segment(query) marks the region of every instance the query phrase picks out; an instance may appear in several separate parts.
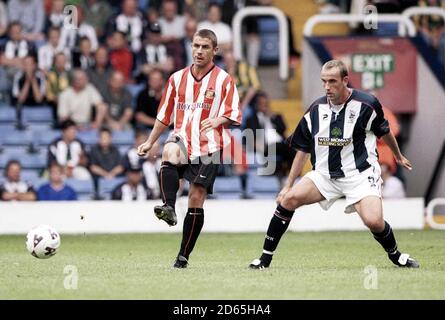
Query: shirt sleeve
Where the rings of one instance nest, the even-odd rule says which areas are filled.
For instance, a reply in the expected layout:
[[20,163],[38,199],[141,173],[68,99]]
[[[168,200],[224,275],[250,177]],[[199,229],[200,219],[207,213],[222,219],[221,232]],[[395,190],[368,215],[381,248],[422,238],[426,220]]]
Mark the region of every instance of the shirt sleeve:
[[232,125],[240,125],[242,120],[242,115],[239,108],[240,101],[239,100],[239,95],[235,83],[232,78],[229,76],[228,80],[226,84],[223,88],[223,96],[221,97],[222,103],[219,111],[218,116],[222,116],[227,118],[233,121]]
[[102,97],[98,91],[94,86],[90,84],[89,87],[90,95],[91,103],[95,105],[98,103],[100,103],[103,101]]
[[164,90],[158,109],[157,119],[165,125],[168,126],[170,125],[172,114],[173,116],[174,104],[174,99],[176,94],[176,90],[173,77],[171,76]]
[[313,142],[312,135],[309,129],[307,121],[305,117],[303,117],[296,128],[293,134],[286,139],[285,143],[289,145],[289,147],[308,153],[312,152],[311,151],[313,146]]
[[375,99],[372,104],[372,106],[376,115],[371,125],[371,131],[379,138],[385,135],[390,132],[389,123],[385,117],[384,114],[383,109],[380,103],[377,99]]

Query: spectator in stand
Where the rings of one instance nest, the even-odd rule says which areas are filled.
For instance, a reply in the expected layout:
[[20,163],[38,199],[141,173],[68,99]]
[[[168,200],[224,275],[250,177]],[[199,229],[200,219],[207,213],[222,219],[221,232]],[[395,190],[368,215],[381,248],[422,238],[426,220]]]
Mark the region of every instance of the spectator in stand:
[[174,69],[175,65],[172,56],[168,50],[165,44],[161,43],[161,32],[160,25],[157,23],[150,25],[145,45],[139,55],[140,64],[138,73],[139,75],[138,77],[140,82],[145,82],[148,76],[153,69],[158,69],[162,70],[165,74],[169,75]]
[[134,121],[136,129],[141,129],[143,130],[152,129],[156,121],[157,111],[159,105],[162,97],[162,91],[165,83],[163,73],[160,69],[153,69],[150,73],[148,79],[146,87],[140,92],[137,98],[137,103],[135,113],[135,117]]
[[210,3],[208,7],[208,11],[207,20],[203,21],[198,24],[198,29],[208,29],[213,31],[218,37],[218,46],[220,50],[218,55],[221,60],[221,56],[225,54],[224,53],[232,50],[232,45],[233,39],[231,27],[221,21],[222,14],[220,5],[216,3]]
[[82,8],[76,5],[78,28],[63,28],[61,33],[60,42],[63,48],[67,48],[72,51],[78,51],[79,49],[80,40],[82,37],[86,37],[90,39],[91,43],[91,47],[92,51],[96,51],[98,47],[98,41],[96,33],[94,27],[89,24],[84,20],[84,16]]
[[77,200],[77,195],[74,189],[72,188],[64,182],[63,167],[54,162],[50,164],[48,171],[49,171],[49,182],[43,185],[38,189],[37,194],[37,201],[73,201]]
[[178,41],[185,36],[185,17],[181,15],[178,15],[178,11],[177,2],[174,0],[163,0],[162,3],[161,16],[159,22],[161,29],[162,33],[162,41],[165,43],[172,41]]
[[67,56],[62,52],[60,52],[55,55],[54,60],[54,65],[48,73],[46,80],[46,100],[48,104],[52,107],[53,111],[53,115],[54,127],[58,128],[57,127],[57,109],[59,98],[60,93],[69,87],[70,80],[69,74],[69,70],[67,70]]
[[402,182],[396,177],[391,173],[389,166],[385,163],[380,163],[381,171],[381,176],[383,181],[382,188],[382,198],[405,198],[406,196],[405,190]]
[[145,161],[145,159],[144,158],[139,156],[137,152],[137,149],[140,144],[144,142],[148,138],[148,134],[146,130],[136,130],[135,135],[135,142],[133,146],[123,155],[122,160],[122,165],[126,171],[130,169],[131,168],[136,169],[140,169]]
[[49,29],[53,28],[62,29],[66,16],[63,11],[64,9],[64,4],[65,6],[64,0],[53,0],[51,4],[51,12],[47,15],[45,23],[45,33],[47,33]]
[[7,10],[4,2],[0,1],[0,40],[5,36],[7,31],[8,25],[8,19]]
[[124,172],[124,168],[121,163],[121,156],[119,151],[116,146],[112,145],[112,136],[111,131],[107,128],[102,128],[100,131],[99,141],[98,145],[94,146],[91,151],[89,156],[90,164],[89,169],[92,174],[95,188],[96,195],[98,195],[98,178],[112,179],[120,175]]
[[[394,156],[391,150],[383,140],[384,139],[377,139],[377,150],[379,157],[379,163],[381,164],[385,163],[388,167],[391,174],[395,174],[397,170],[397,164],[395,160]],[[389,123],[390,129],[395,138],[399,137],[400,131],[400,127],[399,122],[395,114],[389,109],[384,106],[382,106],[385,117]]]
[[[72,84],[60,94],[57,110],[58,114],[58,120],[60,123],[68,119],[72,119],[78,127],[80,129],[97,129],[102,126],[106,112],[106,107],[101,96],[95,87],[88,82],[88,78],[84,70],[77,69],[73,71],[72,78]],[[92,119],[93,115],[93,108],[94,110],[94,119]]]
[[57,53],[64,53],[66,57],[70,57],[70,53],[68,49],[63,49],[60,43],[60,29],[55,27],[51,27],[48,31],[48,43],[42,46],[38,50],[38,61],[39,67],[43,72],[47,73],[52,67],[54,62],[54,58]]
[[107,105],[106,124],[109,127],[113,130],[122,130],[131,129],[130,121],[133,115],[132,101],[132,97],[128,90],[125,87],[125,79],[122,73],[116,70],[112,75],[108,82],[108,89],[103,98]]
[[198,29],[198,25],[196,19],[192,18],[191,18],[186,21],[185,30],[185,35],[186,36],[181,39],[182,51],[183,56],[182,57],[182,66],[179,68],[183,68],[185,67],[193,64],[192,51],[192,42],[194,34],[196,33]]
[[90,180],[91,176],[86,167],[88,161],[84,146],[80,140],[76,138],[77,132],[76,125],[74,121],[68,119],[61,124],[62,132],[62,136],[54,140],[48,147],[48,164],[50,165],[55,162],[63,168],[64,175],[69,178],[73,178],[81,180]]
[[102,97],[106,94],[108,81],[111,77],[113,70],[110,63],[109,64],[108,52],[107,48],[101,45],[95,53],[95,62],[93,67],[87,70],[87,74],[89,78],[91,83],[97,88]]
[[24,38],[29,41],[39,41],[44,40],[44,33],[43,35],[45,19],[43,3],[41,0],[9,0],[8,5],[8,17],[10,21],[16,21],[20,23],[23,28]]
[[4,173],[6,180],[0,187],[0,200],[5,201],[36,201],[36,194],[31,184],[25,182],[20,179],[21,171],[21,163],[17,160],[10,160],[6,165]]
[[146,186],[142,176],[141,168],[130,168],[126,173],[126,181],[118,185],[112,192],[111,200],[132,201],[143,201],[148,200],[152,198],[151,190]]
[[136,0],[124,0],[122,3],[122,9],[120,13],[116,16],[111,18],[107,27],[107,33],[110,35],[117,31],[121,32],[124,36],[124,39],[129,42],[127,43],[131,48],[132,51],[136,53],[140,51],[142,46],[141,41],[143,35],[144,25],[144,20],[142,14],[138,11],[137,2]]
[[119,31],[115,31],[112,35],[109,42],[110,52],[110,62],[115,71],[120,71],[125,77],[126,81],[131,82],[131,76],[133,68],[133,54],[128,48],[127,42],[125,38],[125,34]]
[[16,105],[37,106],[43,103],[45,96],[46,91],[45,84],[45,75],[41,71],[37,69],[37,64],[34,56],[26,56],[23,61],[23,71],[17,73],[14,79],[12,91],[13,99]]
[[269,150],[275,148],[276,153],[271,155],[272,157],[276,155],[276,169],[275,173],[281,185],[284,181],[283,180],[287,175],[291,167],[295,155],[295,151],[292,151],[284,141],[285,137],[286,125],[281,115],[271,111],[269,97],[265,92],[259,92],[255,98],[255,105],[256,113],[246,120],[246,127],[254,131],[255,139],[256,143],[255,148],[256,148],[255,152],[260,152],[261,155],[268,156],[269,154]]
[[8,28],[8,39],[1,49],[0,61],[0,65],[7,67],[8,74],[14,76],[17,71],[22,68],[23,59],[29,55],[35,55],[36,53],[35,47],[23,37],[22,32],[22,25],[18,22],[11,22]]
[[73,68],[79,68],[84,70],[88,70],[90,68],[94,66],[94,53],[92,50],[91,42],[89,38],[87,37],[81,37],[79,41],[79,49],[78,51],[74,51],[72,55],[72,64]]
[[82,8],[84,12],[85,18],[85,22],[91,25],[95,29],[97,37],[101,40],[105,35],[105,28],[106,24],[112,13],[112,9],[107,1],[99,0],[82,0]]

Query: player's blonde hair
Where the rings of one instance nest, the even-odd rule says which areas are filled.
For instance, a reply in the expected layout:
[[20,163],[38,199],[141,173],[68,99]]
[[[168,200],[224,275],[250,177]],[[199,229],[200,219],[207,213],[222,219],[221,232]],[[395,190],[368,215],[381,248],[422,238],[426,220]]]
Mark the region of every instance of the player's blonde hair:
[[348,76],[348,71],[347,67],[344,62],[343,62],[340,60],[330,60],[323,65],[322,69],[328,69],[337,68],[339,69],[341,78]]

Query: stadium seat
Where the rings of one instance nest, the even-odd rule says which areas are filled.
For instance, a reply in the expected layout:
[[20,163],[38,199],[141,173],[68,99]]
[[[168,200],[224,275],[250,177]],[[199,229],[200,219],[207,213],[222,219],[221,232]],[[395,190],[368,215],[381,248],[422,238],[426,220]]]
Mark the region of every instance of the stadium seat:
[[120,131],[113,131],[112,136],[112,140],[114,144],[119,145],[133,145],[135,140],[134,131],[132,130],[124,130]]
[[8,123],[15,122],[16,120],[16,109],[12,107],[0,107],[0,123]]
[[248,181],[248,189],[250,193],[256,194],[267,193],[274,196],[280,191],[280,188],[278,178],[275,176],[260,176],[255,173],[257,172],[249,172]]
[[258,26],[261,43],[260,56],[260,62],[267,64],[276,64],[279,60],[279,28],[278,21],[274,18],[259,18],[258,21]]
[[51,123],[52,123],[53,119],[52,111],[51,107],[47,106],[44,106],[40,107],[24,107],[22,111],[22,119],[24,123],[40,122]]
[[65,183],[71,187],[75,190],[77,194],[79,199],[84,200],[91,200],[94,193],[94,189],[93,184],[91,180],[80,180],[71,178],[65,180]]
[[94,145],[98,143],[99,139],[98,131],[96,130],[89,130],[85,131],[79,131],[77,135],[77,138],[87,145]]
[[25,156],[19,159],[24,169],[42,169],[46,167],[47,163],[47,154],[46,150],[40,150],[38,153],[34,154],[28,154]]
[[2,136],[1,140],[3,140],[3,144],[6,145],[27,145],[35,141],[35,137],[34,137],[32,132],[28,130],[24,130],[22,131],[18,130],[14,130],[14,131],[9,132],[7,136]]
[[37,144],[41,146],[47,146],[55,140],[61,136],[61,131],[57,130],[49,130],[47,131],[37,131],[36,134],[36,140]]
[[124,177],[118,177],[110,179],[99,178],[98,183],[99,195],[106,198],[106,199],[110,199],[112,190],[118,185],[123,182],[124,182],[126,178]]
[[214,193],[218,198],[220,194],[227,193],[237,194],[239,198],[239,196],[242,190],[241,189],[241,185],[240,178],[236,176],[233,176],[229,177],[217,177],[214,184]]
[[34,182],[38,181],[40,178],[39,172],[37,170],[27,169],[23,169],[21,172],[21,179],[25,181],[31,181],[34,185]]

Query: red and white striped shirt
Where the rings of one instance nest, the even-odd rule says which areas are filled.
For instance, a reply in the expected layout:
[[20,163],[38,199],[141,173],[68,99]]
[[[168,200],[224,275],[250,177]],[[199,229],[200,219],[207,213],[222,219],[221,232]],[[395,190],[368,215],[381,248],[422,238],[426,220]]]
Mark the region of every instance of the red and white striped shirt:
[[231,137],[229,130],[221,126],[215,129],[210,130],[205,133],[200,133],[201,126],[201,122],[208,118],[217,118],[222,116],[231,120],[238,125],[241,123],[241,113],[239,107],[239,97],[235,83],[229,74],[217,66],[215,66],[200,80],[196,79],[192,73],[190,66],[174,73],[169,79],[164,91],[158,110],[157,119],[167,126],[174,120],[174,134],[180,137],[184,143],[187,149],[189,158],[192,159],[203,155],[207,155],[223,148],[230,143]]

